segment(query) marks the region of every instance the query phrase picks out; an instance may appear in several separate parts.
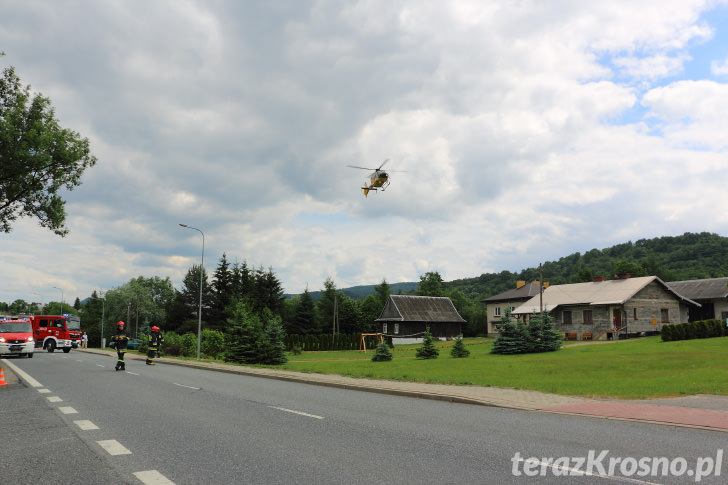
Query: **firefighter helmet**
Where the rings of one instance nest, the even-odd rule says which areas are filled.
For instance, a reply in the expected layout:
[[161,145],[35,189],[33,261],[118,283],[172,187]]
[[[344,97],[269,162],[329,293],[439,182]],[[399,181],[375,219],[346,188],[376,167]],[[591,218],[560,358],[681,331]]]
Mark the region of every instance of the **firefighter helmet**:
[[154,326],[151,328],[152,332],[158,332],[160,331],[159,327],[155,326]]
[[119,321],[117,324],[117,327],[125,326],[125,323],[123,321]]

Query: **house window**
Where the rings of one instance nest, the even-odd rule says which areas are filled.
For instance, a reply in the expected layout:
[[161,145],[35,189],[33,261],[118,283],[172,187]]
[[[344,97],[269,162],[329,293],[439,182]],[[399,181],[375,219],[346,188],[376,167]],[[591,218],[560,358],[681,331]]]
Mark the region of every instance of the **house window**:
[[572,324],[572,312],[570,311],[563,311],[563,324]]
[[399,334],[399,324],[396,324],[395,322],[394,327],[394,334]]
[[638,319],[637,312],[637,308],[635,308],[637,307],[633,308],[633,319],[636,320]]
[[494,307],[494,311],[493,315],[496,317],[502,316],[501,315],[501,309],[498,305],[497,307]]
[[586,324],[593,324],[593,317],[592,310],[584,310],[583,313],[583,323]]
[[662,309],[660,310],[661,314],[661,319],[662,323],[669,323],[669,310],[667,309]]
[[383,323],[383,333],[386,334],[387,332],[387,323]]
[[511,306],[513,307],[510,307],[511,312],[512,314],[515,310],[515,307]]

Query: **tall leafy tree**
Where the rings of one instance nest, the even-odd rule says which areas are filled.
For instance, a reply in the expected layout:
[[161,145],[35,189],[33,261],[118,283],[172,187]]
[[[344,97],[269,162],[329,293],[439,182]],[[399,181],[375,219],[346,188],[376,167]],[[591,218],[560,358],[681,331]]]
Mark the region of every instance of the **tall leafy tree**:
[[424,275],[420,276],[420,282],[417,288],[417,295],[439,297],[444,296],[445,292],[441,275],[437,272],[428,272]]
[[31,94],[30,86],[23,86],[14,69],[10,67],[3,70],[0,80],[0,232],[10,233],[13,224],[18,218],[26,216],[37,218],[41,226],[49,229],[61,236],[67,235],[65,202],[61,196],[62,190],[72,190],[81,183],[81,177],[86,169],[96,164],[96,158],[91,154],[88,140],[72,130],[61,127],[57,121],[51,101],[40,94]]
[[362,321],[362,331],[367,332],[374,332],[377,327],[375,320],[379,317],[383,309],[383,305],[380,299],[377,295],[371,294],[364,298],[359,304]]

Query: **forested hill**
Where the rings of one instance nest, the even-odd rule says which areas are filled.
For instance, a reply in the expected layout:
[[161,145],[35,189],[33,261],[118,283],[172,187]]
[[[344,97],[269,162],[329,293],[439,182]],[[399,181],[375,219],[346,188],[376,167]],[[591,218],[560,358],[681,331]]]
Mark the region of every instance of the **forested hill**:
[[[596,276],[604,276],[610,278],[613,274],[629,273],[633,276],[648,276],[655,275],[666,281],[699,279],[728,276],[728,238],[716,234],[703,232],[698,234],[694,233],[686,233],[681,236],[641,239],[635,242],[628,242],[604,249],[593,249],[582,254],[578,252],[557,260],[542,263],[543,280],[553,284],[563,284],[590,281]],[[471,298],[479,299],[495,295],[515,288],[517,280],[534,281],[539,280],[539,268],[527,268],[516,274],[506,271],[498,273],[487,273],[476,277],[445,282],[444,286],[449,290],[458,289]]]

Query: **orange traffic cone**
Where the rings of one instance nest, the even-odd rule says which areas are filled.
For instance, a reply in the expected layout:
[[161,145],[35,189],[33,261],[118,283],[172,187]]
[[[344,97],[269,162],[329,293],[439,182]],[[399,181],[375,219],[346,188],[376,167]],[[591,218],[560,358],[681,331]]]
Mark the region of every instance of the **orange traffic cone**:
[[4,371],[0,366],[0,386],[2,386],[7,385],[4,375]]

